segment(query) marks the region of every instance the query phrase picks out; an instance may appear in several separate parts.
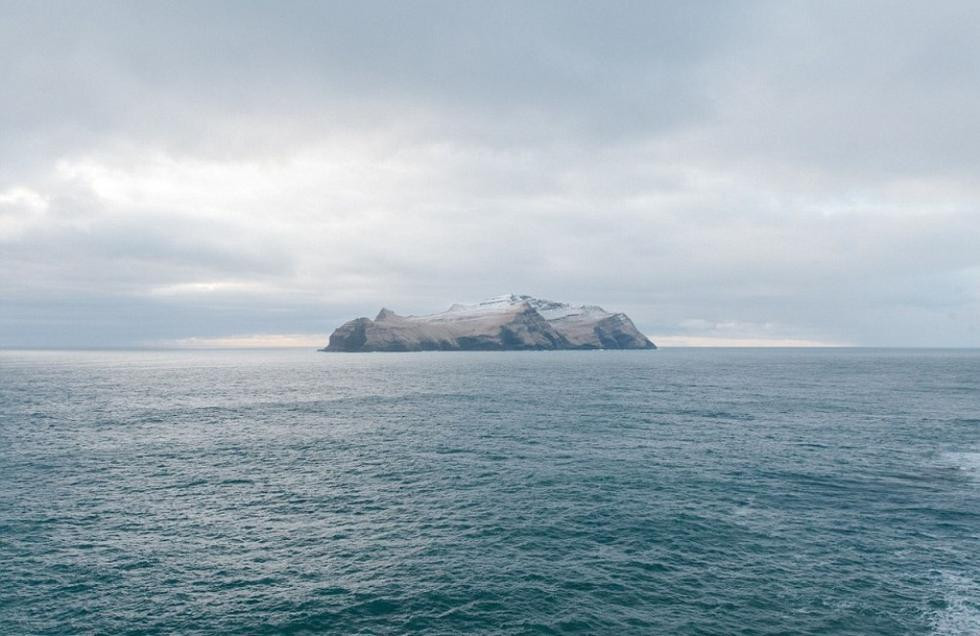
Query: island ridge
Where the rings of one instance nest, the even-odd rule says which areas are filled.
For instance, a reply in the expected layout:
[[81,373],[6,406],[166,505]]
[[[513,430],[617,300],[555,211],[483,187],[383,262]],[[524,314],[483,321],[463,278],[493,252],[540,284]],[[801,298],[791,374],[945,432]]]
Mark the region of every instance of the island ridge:
[[374,320],[364,317],[349,321],[336,329],[330,337],[329,343],[322,351],[334,352],[492,350],[628,349],[656,349],[655,344],[639,331],[624,313],[610,313],[597,306],[577,306],[521,295],[512,294],[493,298],[473,305],[454,305],[446,312],[422,316],[401,316],[388,309],[382,309]]

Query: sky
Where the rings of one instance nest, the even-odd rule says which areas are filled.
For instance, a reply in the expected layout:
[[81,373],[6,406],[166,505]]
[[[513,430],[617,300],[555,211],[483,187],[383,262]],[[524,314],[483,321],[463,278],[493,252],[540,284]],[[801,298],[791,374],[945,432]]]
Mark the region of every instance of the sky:
[[539,2],[239,2],[0,2],[0,347],[320,345],[337,325],[387,306],[403,314],[440,312],[451,304],[514,292],[625,311],[658,345],[753,344],[978,347],[980,339],[980,2]]

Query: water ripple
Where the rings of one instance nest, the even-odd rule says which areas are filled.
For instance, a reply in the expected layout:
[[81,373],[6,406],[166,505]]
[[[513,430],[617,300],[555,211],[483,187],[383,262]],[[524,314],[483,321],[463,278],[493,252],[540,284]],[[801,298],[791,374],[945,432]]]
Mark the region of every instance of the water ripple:
[[488,633],[505,634],[974,634],[980,632],[980,494],[978,488],[980,354],[959,352],[661,351],[648,353],[322,355],[310,352],[0,352],[0,556],[5,580],[0,589],[0,634],[314,634]]

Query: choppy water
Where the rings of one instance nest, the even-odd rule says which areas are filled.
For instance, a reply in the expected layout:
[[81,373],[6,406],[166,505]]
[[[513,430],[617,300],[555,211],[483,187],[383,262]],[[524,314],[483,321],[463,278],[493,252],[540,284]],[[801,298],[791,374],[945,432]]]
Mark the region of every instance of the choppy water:
[[545,633],[670,634],[977,634],[980,623],[980,352],[832,350],[664,350],[653,352],[322,354],[314,352],[0,352],[0,634]]

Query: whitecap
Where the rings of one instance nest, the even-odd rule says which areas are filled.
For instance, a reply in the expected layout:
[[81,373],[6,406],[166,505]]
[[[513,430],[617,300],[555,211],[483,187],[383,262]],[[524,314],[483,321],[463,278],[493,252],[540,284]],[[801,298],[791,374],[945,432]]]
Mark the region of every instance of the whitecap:
[[975,580],[962,575],[944,572],[942,578],[943,595],[946,607],[936,611],[932,618],[933,634],[940,636],[974,636],[980,633],[980,586]]
[[951,466],[956,469],[970,474],[975,477],[980,478],[980,452],[974,451],[963,451],[959,452],[947,452],[942,454],[942,459],[943,463]]

